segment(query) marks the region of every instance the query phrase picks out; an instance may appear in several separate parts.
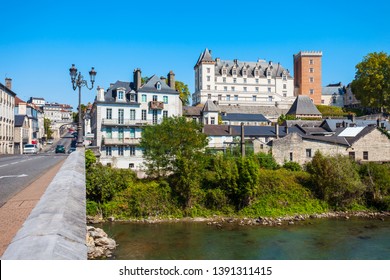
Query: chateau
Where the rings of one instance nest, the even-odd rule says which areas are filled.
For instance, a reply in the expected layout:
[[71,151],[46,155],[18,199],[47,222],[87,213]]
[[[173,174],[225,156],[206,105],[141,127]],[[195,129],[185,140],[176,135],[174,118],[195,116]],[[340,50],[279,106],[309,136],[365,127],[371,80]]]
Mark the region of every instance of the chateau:
[[205,104],[207,100],[216,101],[219,105],[260,106],[272,106],[285,109],[289,108],[295,99],[294,92],[294,81],[288,70],[278,63],[273,63],[272,61],[258,60],[254,62],[247,62],[236,60],[222,60],[219,58],[213,59],[210,51],[206,48],[199,57],[194,67],[195,73],[195,91],[192,95],[192,105]]

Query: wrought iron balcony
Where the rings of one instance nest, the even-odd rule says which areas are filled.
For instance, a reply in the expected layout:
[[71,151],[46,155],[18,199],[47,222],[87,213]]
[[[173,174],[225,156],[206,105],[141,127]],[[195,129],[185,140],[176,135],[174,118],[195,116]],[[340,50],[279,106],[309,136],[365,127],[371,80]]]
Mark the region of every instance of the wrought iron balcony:
[[104,118],[103,120],[102,118],[102,125],[107,126],[140,126],[147,125],[149,121],[145,120],[138,120],[120,119],[108,119]]
[[108,138],[104,137],[102,140],[102,144],[105,145],[137,145],[139,144],[141,139],[139,138]]

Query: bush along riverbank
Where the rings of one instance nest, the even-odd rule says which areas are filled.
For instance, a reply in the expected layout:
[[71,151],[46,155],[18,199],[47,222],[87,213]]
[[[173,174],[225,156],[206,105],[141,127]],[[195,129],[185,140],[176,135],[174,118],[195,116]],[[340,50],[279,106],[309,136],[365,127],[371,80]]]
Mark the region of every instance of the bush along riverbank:
[[226,154],[198,154],[193,165],[187,161],[181,161],[176,171],[163,176],[151,176],[147,179],[138,179],[131,170],[117,169],[97,164],[93,156],[87,151],[86,155],[87,197],[87,215],[101,217],[101,221],[112,220],[152,221],[197,220],[208,219],[211,223],[221,221],[236,221],[245,223],[262,224],[294,223],[299,219],[317,218],[338,216],[345,218],[350,216],[385,217],[390,209],[390,165],[372,163],[358,164],[345,157],[329,157],[316,153],[311,163],[303,167],[291,162],[279,167],[269,154],[248,155],[244,158]]

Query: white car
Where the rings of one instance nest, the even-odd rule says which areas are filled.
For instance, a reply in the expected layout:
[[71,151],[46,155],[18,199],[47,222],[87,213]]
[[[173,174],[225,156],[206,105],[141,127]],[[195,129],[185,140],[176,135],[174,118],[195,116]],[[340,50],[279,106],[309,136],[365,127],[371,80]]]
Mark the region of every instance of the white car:
[[23,153],[26,154],[38,154],[38,148],[36,144],[25,144],[23,149]]

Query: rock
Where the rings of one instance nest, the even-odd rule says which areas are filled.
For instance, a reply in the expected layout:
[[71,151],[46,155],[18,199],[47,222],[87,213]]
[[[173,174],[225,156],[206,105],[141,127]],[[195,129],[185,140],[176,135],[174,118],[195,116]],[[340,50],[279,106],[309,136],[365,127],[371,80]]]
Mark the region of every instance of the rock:
[[88,259],[95,259],[108,258],[112,256],[112,252],[117,246],[115,240],[109,238],[107,234],[101,229],[88,226],[87,229],[86,244],[88,248]]

